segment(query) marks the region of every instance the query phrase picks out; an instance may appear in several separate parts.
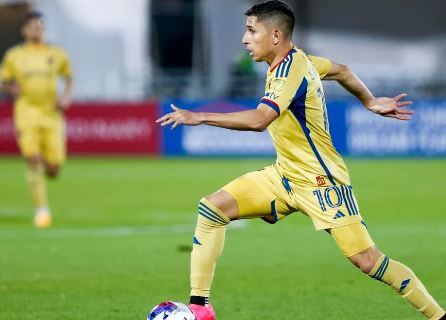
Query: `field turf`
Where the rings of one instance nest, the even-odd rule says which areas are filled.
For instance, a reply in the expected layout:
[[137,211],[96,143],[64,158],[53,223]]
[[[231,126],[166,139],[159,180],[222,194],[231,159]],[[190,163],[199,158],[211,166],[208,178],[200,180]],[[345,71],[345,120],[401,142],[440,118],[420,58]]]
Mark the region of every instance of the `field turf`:
[[[31,200],[24,181],[25,167],[19,158],[1,158],[0,163],[0,320],[29,319],[49,320],[72,319],[145,319],[147,312],[159,302],[170,299],[188,302],[189,256],[198,200],[239,175],[269,164],[273,159],[161,159],[139,158],[72,158],[66,165],[59,180],[49,183],[49,196],[54,215],[54,226],[48,230],[36,230],[31,226],[32,212]],[[273,226],[257,220],[235,225],[228,230],[225,250],[219,264],[211,298],[220,320],[321,319],[424,319],[389,288],[363,275],[345,260],[327,233],[315,231],[309,219],[298,213]],[[445,203],[446,159],[422,160],[375,160],[347,160],[361,212],[376,243],[391,257],[409,264],[425,283],[434,297],[446,307],[446,210]]]

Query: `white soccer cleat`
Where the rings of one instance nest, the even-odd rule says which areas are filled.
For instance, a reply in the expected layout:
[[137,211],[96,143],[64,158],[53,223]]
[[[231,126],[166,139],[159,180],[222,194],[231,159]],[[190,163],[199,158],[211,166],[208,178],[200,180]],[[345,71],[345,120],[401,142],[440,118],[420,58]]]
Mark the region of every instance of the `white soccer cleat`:
[[43,209],[45,210],[39,209],[38,209],[34,217],[33,223],[35,227],[40,228],[46,228],[50,227],[52,222],[52,218],[50,213],[48,209]]

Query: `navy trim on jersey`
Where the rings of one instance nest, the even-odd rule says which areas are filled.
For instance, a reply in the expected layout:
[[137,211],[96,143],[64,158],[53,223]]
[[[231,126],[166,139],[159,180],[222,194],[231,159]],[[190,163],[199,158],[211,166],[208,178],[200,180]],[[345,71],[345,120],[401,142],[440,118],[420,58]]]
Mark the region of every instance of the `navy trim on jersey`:
[[275,206],[275,201],[277,200],[273,200],[271,203],[271,213],[273,220],[271,220],[266,217],[261,217],[262,220],[270,224],[274,224],[278,222],[279,219],[278,218]]
[[273,109],[280,115],[280,110],[279,106],[275,102],[271,100],[266,98],[262,98],[261,100],[261,104],[262,103],[272,108]]
[[292,64],[293,57],[293,53],[298,52],[294,49],[291,49],[281,62],[276,66],[276,71],[275,76],[276,78],[281,77],[288,77],[289,72],[291,64]]
[[333,185],[336,185],[332,175],[321,157],[310,135],[310,130],[306,124],[306,117],[305,110],[306,106],[305,103],[308,86],[308,82],[304,76],[301,84],[298,89],[290,105],[289,109],[298,121],[315,155],[328,177],[330,181]]
[[277,214],[275,204],[276,200],[273,200],[271,203],[271,213],[273,217],[276,222],[279,220]]
[[353,210],[355,214],[357,214],[359,213],[358,209],[356,205],[351,186],[346,186],[346,189],[348,197],[351,199],[352,207]]
[[289,56],[281,62],[276,71],[276,78],[280,77],[284,77],[285,73],[285,70],[288,64],[289,65],[291,62],[291,56]]
[[293,60],[293,56],[291,54],[290,58],[290,61],[288,62],[287,67],[285,73],[285,77],[288,77],[289,71]]
[[354,214],[350,208],[351,204],[350,204],[348,199],[347,198],[345,189],[348,188],[342,185],[341,186],[342,196],[344,200],[344,202],[350,216],[354,215]]
[[273,67],[271,68],[270,66],[269,72],[273,72],[283,61],[284,60],[291,54],[295,52],[298,52],[293,48],[289,50],[287,54],[283,57],[281,61],[280,61]]

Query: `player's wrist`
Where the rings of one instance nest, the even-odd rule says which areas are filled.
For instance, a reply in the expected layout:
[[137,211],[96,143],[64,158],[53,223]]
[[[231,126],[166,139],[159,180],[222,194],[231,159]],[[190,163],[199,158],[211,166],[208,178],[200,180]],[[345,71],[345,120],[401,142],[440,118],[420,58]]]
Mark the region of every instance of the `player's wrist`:
[[373,96],[369,97],[363,101],[363,105],[368,109],[369,109],[375,104],[376,100],[377,99]]
[[194,114],[196,114],[197,125],[200,125],[206,122],[206,113],[202,112],[198,112]]

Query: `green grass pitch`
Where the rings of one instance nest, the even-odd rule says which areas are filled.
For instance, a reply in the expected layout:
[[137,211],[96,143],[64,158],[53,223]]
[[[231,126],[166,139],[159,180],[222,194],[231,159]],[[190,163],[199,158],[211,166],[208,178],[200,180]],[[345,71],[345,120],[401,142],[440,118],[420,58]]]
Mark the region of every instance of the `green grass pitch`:
[[[50,203],[54,213],[54,226],[48,230],[36,230],[31,226],[32,212],[31,200],[24,181],[25,167],[19,158],[1,158],[0,163],[0,320],[29,319],[49,320],[72,319],[145,319],[147,312],[159,302],[169,299],[188,302],[189,256],[198,200],[241,174],[269,164],[273,159],[221,159],[73,158],[68,161],[59,180],[48,184]],[[321,319],[423,319],[415,310],[385,286],[363,275],[345,260],[327,233],[315,231],[309,219],[298,213],[272,226],[255,219],[228,229],[225,249],[218,266],[211,298],[220,320]],[[446,159],[347,160],[348,164],[361,212],[375,241],[386,254],[411,266],[442,305],[446,307],[446,216],[445,201]]]

